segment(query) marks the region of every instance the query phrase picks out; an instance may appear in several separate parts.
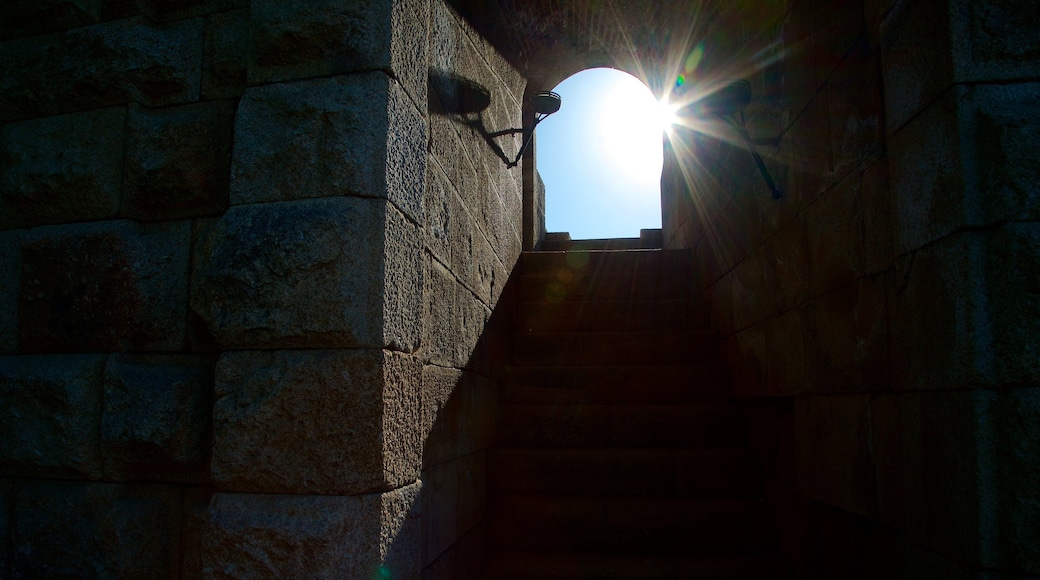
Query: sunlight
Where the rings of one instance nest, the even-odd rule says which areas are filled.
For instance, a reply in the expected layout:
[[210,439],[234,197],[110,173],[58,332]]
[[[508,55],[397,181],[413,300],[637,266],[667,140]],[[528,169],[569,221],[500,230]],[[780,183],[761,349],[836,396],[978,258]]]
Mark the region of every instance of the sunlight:
[[673,108],[661,106],[647,87],[635,77],[615,69],[598,68],[582,71],[561,82],[553,90],[561,95],[563,103],[559,112],[549,117],[539,126],[537,136],[537,169],[545,185],[546,197],[546,224],[548,231],[567,231],[575,239],[637,237],[642,228],[661,228],[660,189],[664,132],[672,121]]

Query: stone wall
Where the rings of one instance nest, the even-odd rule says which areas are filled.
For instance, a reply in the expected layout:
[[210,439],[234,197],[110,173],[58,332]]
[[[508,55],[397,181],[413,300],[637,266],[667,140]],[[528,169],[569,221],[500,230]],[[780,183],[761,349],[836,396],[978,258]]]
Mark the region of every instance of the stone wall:
[[[484,456],[493,428],[496,340],[492,313],[521,248],[521,170],[507,170],[499,154],[516,155],[517,139],[487,139],[486,133],[519,125],[524,79],[438,0],[314,1],[298,4],[268,0],[15,2],[0,9],[0,576],[18,577],[93,573],[116,577],[307,575],[317,577],[463,577],[464,564],[480,562]],[[486,108],[464,114],[448,111],[428,85],[439,72],[479,85],[490,95]]]
[[1036,503],[1040,450],[1037,278],[1040,271],[1036,195],[1040,58],[1036,54],[1037,32],[1027,24],[1039,10],[1030,2],[926,2],[919,0],[822,2],[797,0],[755,12],[754,25],[730,27],[732,44],[707,47],[744,53],[740,71],[753,82],[756,99],[747,111],[752,137],[783,136],[778,148],[760,148],[785,197],[774,202],[746,151],[702,135],[680,130],[666,157],[664,230],[669,247],[693,247],[703,300],[710,305],[714,327],[727,337],[737,377],[735,393],[742,398],[770,479],[770,496],[798,572],[811,577],[973,577],[985,570],[1040,575],[1040,506]]

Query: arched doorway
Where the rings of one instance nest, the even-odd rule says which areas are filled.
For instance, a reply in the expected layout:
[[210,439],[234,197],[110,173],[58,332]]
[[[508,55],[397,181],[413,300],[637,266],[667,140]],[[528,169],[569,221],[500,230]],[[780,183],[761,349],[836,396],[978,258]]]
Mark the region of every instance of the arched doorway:
[[609,68],[590,68],[571,75],[552,89],[563,97],[563,108],[538,127],[537,168],[546,189],[546,230],[550,232],[569,232],[574,239],[638,237],[641,229],[657,229],[661,227],[661,209],[660,182],[662,166],[662,137],[668,123],[667,110],[641,81],[626,72]]

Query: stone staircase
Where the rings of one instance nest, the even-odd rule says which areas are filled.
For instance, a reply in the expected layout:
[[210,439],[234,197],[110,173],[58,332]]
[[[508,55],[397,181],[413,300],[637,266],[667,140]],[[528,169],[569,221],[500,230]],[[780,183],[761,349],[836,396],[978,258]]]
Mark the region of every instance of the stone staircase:
[[730,398],[729,373],[720,362],[720,341],[708,331],[703,314],[692,304],[688,253],[645,249],[528,252],[521,257],[512,365],[504,392],[497,448],[489,456],[490,559],[484,577],[490,579],[786,578],[770,557],[775,543],[771,519],[762,498],[761,477],[747,438],[741,410]]

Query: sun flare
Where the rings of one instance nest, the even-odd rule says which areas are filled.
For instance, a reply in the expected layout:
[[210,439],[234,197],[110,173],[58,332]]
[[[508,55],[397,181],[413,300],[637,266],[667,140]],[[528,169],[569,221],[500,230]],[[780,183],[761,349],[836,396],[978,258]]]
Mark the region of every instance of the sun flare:
[[603,98],[599,117],[600,145],[606,158],[634,172],[645,173],[660,172],[662,136],[676,120],[675,109],[657,100],[649,89],[634,77],[629,76],[615,82],[610,90]]

